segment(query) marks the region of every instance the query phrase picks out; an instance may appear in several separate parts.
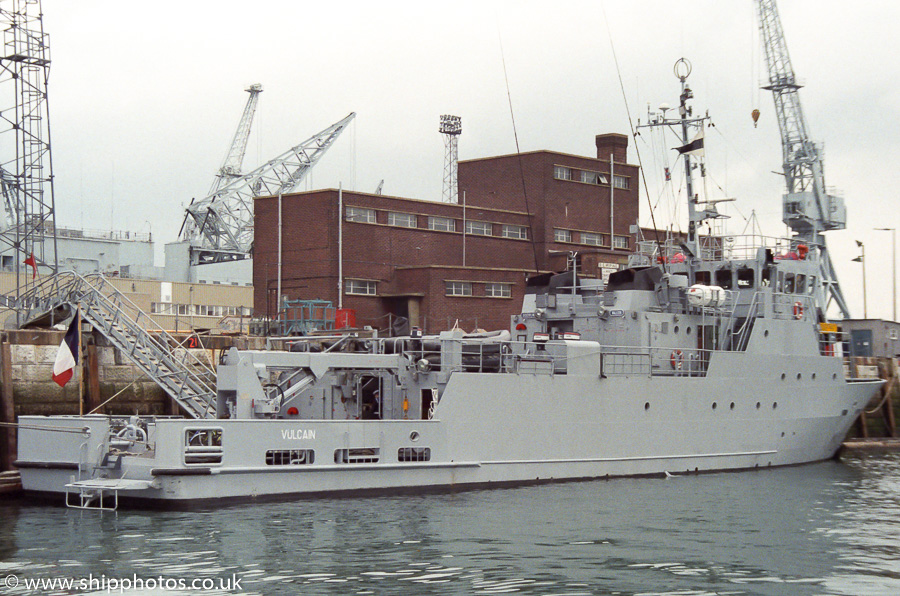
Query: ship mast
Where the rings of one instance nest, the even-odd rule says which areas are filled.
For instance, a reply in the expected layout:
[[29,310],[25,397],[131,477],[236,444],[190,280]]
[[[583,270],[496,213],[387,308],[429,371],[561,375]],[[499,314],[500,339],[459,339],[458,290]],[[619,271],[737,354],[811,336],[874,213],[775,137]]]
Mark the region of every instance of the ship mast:
[[[691,158],[693,151],[684,152],[684,160],[686,187],[688,201],[689,217],[687,245],[694,256],[700,256],[699,244],[697,237],[697,227],[703,221],[697,217],[696,199],[693,189],[692,167]],[[675,63],[675,73],[681,83],[679,114],[681,122],[681,139],[683,146],[688,143],[689,133],[689,118],[692,114],[692,108],[686,103],[693,98],[693,93],[686,82],[691,70],[690,62],[683,58]],[[701,119],[700,126],[701,132],[703,123]]]
[[683,158],[684,162],[689,221],[687,239],[684,246],[692,258],[703,258],[698,234],[700,225],[708,219],[724,217],[716,209],[713,201],[701,203],[694,190],[693,171],[696,166],[691,156],[701,157],[704,153],[704,128],[709,118],[708,114],[700,117],[693,117],[692,107],[687,104],[694,96],[687,82],[692,69],[691,64],[686,58],[681,58],[675,63],[674,71],[681,84],[680,101],[677,118],[668,118],[666,114],[669,108],[662,105],[659,112],[649,113],[648,123],[643,125],[639,123],[637,129],[666,127],[674,132],[681,145],[675,148]]

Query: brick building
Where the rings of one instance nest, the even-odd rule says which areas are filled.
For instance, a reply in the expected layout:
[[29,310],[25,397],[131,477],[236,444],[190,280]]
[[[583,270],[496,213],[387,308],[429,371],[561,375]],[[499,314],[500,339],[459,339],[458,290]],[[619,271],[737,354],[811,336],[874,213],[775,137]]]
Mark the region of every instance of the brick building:
[[[581,274],[594,277],[625,261],[634,240],[628,231],[638,218],[638,167],[626,164],[627,136],[611,134],[596,136],[597,158],[544,151],[460,161],[458,172],[460,203],[456,204],[351,192],[328,189],[286,195],[281,198],[281,294],[291,299],[324,299],[338,305],[339,259],[343,275],[343,307],[355,310],[357,324],[386,329],[397,317],[432,333],[452,327],[457,320],[462,328],[505,329],[510,315],[519,312],[527,275],[540,271],[564,270],[568,253],[577,252]],[[274,318],[277,314],[279,197],[263,197],[255,199],[254,304],[256,315]]]

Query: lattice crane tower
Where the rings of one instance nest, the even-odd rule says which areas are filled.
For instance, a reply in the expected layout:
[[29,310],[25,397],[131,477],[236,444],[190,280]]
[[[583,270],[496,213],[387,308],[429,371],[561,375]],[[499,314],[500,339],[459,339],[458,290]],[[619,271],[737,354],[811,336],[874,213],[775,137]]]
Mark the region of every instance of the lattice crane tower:
[[253,198],[259,196],[273,196],[289,192],[301,182],[313,166],[318,162],[355,117],[356,113],[351,113],[343,119],[316,134],[254,170],[235,179],[199,201],[193,202],[186,210],[186,221],[183,227],[183,240],[191,243],[191,265],[248,259],[252,251],[254,234],[253,219]]
[[850,313],[835,273],[823,232],[844,229],[846,225],[846,209],[842,198],[828,193],[825,186],[822,150],[810,137],[798,93],[801,86],[797,83],[789,55],[775,0],[757,0],[760,30],[768,67],[769,85],[764,88],[773,92],[783,149],[783,168],[787,189],[783,202],[783,221],[790,227],[798,241],[807,244],[811,253],[819,259],[821,284],[817,290],[821,304],[836,303],[844,318],[848,318]]
[[461,132],[461,117],[452,115],[441,115],[440,120],[440,127],[439,132],[444,135],[445,154],[442,201],[449,203],[458,203],[458,139]]
[[263,90],[261,84],[254,84],[244,90],[250,94],[228,152],[221,166],[217,172],[213,183],[207,195],[212,195],[220,188],[241,177],[241,167],[245,155],[253,119],[257,108],[259,95]]
[[[0,27],[3,45],[0,54],[0,189],[3,199],[5,220],[0,231],[0,249],[6,259],[11,254],[17,276],[17,296],[32,283],[34,273],[40,268],[42,273],[55,273],[57,266],[55,211],[53,192],[49,116],[47,98],[47,85],[50,63],[49,39],[43,29],[41,0],[0,0]],[[34,269],[26,270],[26,260]]]

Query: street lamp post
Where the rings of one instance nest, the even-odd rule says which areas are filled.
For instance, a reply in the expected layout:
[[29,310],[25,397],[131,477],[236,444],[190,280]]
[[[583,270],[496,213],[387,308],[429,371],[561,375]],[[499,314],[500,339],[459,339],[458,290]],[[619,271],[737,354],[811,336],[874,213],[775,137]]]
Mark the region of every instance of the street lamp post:
[[893,290],[893,316],[892,320],[896,322],[897,320],[897,280],[896,273],[897,275],[896,264],[896,229],[884,227],[885,228],[875,228],[875,230],[884,231],[892,231],[892,252]]
[[857,240],[856,242],[858,247],[861,249],[861,254],[857,257],[851,260],[853,261],[862,263],[862,273],[863,289],[864,311],[864,319],[868,319],[867,312],[866,281],[865,270],[865,256],[864,243]]

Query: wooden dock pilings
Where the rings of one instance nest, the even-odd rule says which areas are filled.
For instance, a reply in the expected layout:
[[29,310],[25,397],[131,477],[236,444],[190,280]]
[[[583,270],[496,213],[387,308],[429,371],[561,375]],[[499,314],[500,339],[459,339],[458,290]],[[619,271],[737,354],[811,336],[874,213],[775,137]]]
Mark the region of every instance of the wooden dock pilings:
[[875,438],[894,438],[898,436],[897,431],[896,420],[898,413],[895,408],[900,407],[900,380],[898,380],[898,366],[897,359],[880,357],[856,357],[849,359],[846,364],[851,377],[861,378],[880,378],[886,381],[879,393],[874,396],[866,406],[863,412],[856,421],[854,434],[856,438],[866,439]]

